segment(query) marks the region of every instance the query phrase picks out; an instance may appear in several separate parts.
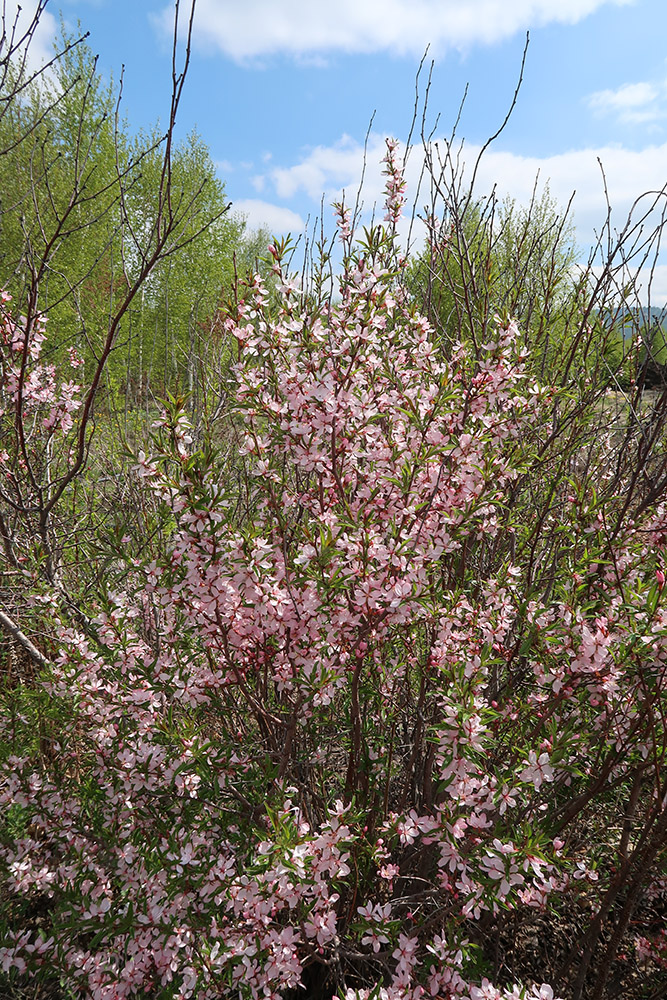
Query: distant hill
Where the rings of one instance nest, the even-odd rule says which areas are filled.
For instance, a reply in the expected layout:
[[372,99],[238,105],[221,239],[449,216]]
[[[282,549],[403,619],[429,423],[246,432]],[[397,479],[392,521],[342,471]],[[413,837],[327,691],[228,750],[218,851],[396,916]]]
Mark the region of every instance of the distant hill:
[[629,309],[618,319],[615,325],[624,338],[630,337],[639,330],[648,330],[658,328],[665,330],[667,326],[667,307],[658,307],[653,306]]
[[642,352],[641,377],[643,385],[647,389],[667,385],[667,307],[653,307],[630,308],[614,317],[614,326],[626,342],[640,332],[644,341]]

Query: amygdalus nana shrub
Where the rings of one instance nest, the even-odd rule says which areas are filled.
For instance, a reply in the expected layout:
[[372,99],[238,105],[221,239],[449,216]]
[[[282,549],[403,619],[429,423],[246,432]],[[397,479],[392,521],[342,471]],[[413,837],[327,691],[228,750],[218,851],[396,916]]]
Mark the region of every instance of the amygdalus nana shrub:
[[[395,232],[404,194],[394,143],[388,143],[385,221],[355,242],[346,208],[337,209],[345,263],[337,297],[299,287],[283,270],[282,249],[272,247],[276,289],[253,279],[225,320],[238,346],[227,435],[237,435],[246,473],[226,476],[210,447],[198,445],[184,413],[169,406],[135,472],[173,518],[169,549],[148,564],[127,552],[129,575],[123,592],[112,595],[86,634],[62,623],[57,656],[41,682],[61,720],[56,743],[45,757],[26,751],[29,717],[7,712],[2,739],[11,752],[2,763],[4,932],[0,960],[9,981],[59,980],[66,996],[123,997],[492,998],[576,996],[595,953],[610,964],[641,906],[663,898],[667,802],[664,771],[667,633],[662,570],[667,520],[663,507],[609,529],[610,504],[563,482],[562,516],[537,539],[520,486],[530,472],[535,439],[553,404],[554,392],[526,377],[520,332],[512,321],[497,321],[473,365],[463,343],[445,356],[430,325],[413,312],[404,294]],[[577,957],[564,951],[548,982],[515,981],[486,948],[492,926],[579,907],[589,920]],[[659,969],[661,938],[646,927],[634,934],[645,960]],[[560,552],[548,588],[536,570]]]

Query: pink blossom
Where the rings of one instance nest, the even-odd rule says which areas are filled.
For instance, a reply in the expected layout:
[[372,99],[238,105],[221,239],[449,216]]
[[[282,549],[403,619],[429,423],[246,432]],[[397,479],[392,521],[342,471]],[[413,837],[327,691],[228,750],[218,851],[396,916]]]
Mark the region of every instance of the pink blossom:
[[546,753],[541,753],[538,758],[536,751],[530,751],[524,768],[519,775],[519,780],[527,782],[532,782],[536,790],[539,790],[544,781],[549,782],[554,781],[554,772],[553,768],[549,763],[549,755]]

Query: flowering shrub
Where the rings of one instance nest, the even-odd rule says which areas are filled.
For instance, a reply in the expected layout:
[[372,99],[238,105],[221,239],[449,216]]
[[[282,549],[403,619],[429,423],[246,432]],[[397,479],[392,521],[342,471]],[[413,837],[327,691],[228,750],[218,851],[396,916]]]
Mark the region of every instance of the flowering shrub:
[[[10,410],[20,409],[23,414],[22,426],[32,427],[31,438],[41,434],[50,437],[58,432],[67,433],[73,426],[73,415],[81,404],[77,398],[81,387],[71,380],[58,384],[55,365],[41,363],[40,358],[45,337],[45,317],[37,315],[31,323],[22,318],[18,323],[11,314],[11,296],[3,291],[0,295],[0,363],[2,398],[1,418]],[[69,351],[69,363],[74,370],[80,366],[81,361],[75,349]],[[10,460],[7,452],[3,452],[3,462]]]
[[[73,447],[75,417],[81,405],[79,384],[71,379],[59,378],[54,364],[42,361],[41,356],[46,334],[46,318],[36,313],[18,320],[12,315],[11,298],[4,290],[0,295],[0,463],[2,470],[0,485],[0,532],[5,557],[11,568],[24,576],[27,587],[33,580],[36,563],[48,563],[47,575],[54,584],[58,573],[48,510],[56,487],[66,470]],[[69,351],[67,366],[73,374],[82,362],[74,348]]]
[[[0,798],[7,812],[0,854],[8,906],[0,963],[9,975],[55,975],[78,994],[101,1000],[125,997],[284,997],[301,985],[307,997],[396,1000],[421,997],[553,1000],[558,984],[491,982],[483,933],[507,912],[522,914],[595,897],[593,927],[617,907],[622,932],[643,893],[655,889],[664,855],[667,800],[660,764],[664,746],[667,619],[659,574],[667,538],[667,512],[654,508],[640,524],[622,520],[610,531],[610,510],[586,492],[564,498],[561,522],[535,542],[534,526],[519,500],[553,391],[529,380],[517,324],[498,319],[473,367],[463,344],[443,358],[434,332],[403,295],[395,231],[404,192],[394,143],[388,143],[385,221],[355,244],[346,207],[337,208],[345,262],[337,301],[303,289],[284,271],[285,247],[271,247],[278,301],[256,276],[226,320],[238,348],[230,431],[238,436],[246,475],[232,482],[176,405],[166,408],[148,452],[137,455],[136,475],[174,518],[169,548],[151,563],[128,556],[129,586],[99,610],[89,636],[61,622],[58,656],[43,684],[70,717],[43,767],[27,752],[9,755],[2,766]],[[605,841],[576,833],[590,803],[608,803],[621,790],[632,797],[614,871],[608,870]],[[2,740],[10,746],[26,721],[7,716]],[[565,956],[559,981],[571,982],[572,956]],[[556,566],[548,587],[538,571],[543,563]]]

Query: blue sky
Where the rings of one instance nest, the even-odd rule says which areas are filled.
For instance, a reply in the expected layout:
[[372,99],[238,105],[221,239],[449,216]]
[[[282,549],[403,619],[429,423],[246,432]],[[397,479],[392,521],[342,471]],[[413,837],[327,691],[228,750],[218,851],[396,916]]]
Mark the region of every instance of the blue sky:
[[[387,134],[406,140],[414,108],[416,71],[426,47],[435,63],[428,103],[429,127],[440,117],[435,138],[448,137],[467,83],[469,88],[458,135],[465,140],[464,159],[471,164],[479,147],[501,124],[515,89],[527,30],[530,40],[523,85],[509,125],[484,157],[476,185],[480,194],[496,189],[527,203],[537,175],[563,206],[575,189],[574,216],[580,246],[587,247],[607,214],[599,159],[603,164],[616,226],[621,228],[634,199],[646,190],[660,190],[667,182],[667,0],[198,0],[192,62],[178,122],[181,135],[196,127],[210,149],[231,200],[252,226],[265,225],[276,233],[299,232],[319,214],[323,195],[327,222],[329,204],[344,190],[355,196],[363,163],[363,144],[371,120],[364,201],[369,208],[383,189],[379,162]],[[173,4],[164,0],[49,0],[38,41],[45,47],[55,32],[59,10],[70,30],[80,21],[103,73],[117,77],[125,65],[124,105],[131,127],[148,127],[168,112]],[[667,303],[667,263],[661,260],[653,278],[652,303]],[[409,160],[408,178],[415,191],[421,153]]]

